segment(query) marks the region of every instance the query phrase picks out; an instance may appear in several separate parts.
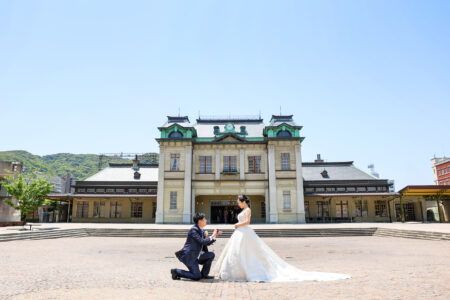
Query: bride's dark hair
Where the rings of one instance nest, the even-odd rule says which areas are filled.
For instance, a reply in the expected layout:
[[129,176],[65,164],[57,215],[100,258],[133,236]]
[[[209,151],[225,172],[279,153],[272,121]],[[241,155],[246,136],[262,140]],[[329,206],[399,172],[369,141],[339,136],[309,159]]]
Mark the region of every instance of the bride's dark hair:
[[238,200],[241,202],[246,202],[249,207],[250,207],[250,200],[246,195],[242,194],[238,196]]

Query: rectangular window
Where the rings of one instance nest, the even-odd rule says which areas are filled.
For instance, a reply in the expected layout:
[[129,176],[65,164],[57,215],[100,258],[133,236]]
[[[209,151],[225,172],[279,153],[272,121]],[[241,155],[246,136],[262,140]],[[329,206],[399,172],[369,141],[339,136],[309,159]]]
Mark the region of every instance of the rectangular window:
[[88,201],[77,201],[77,211],[76,216],[80,218],[86,218],[88,217],[88,213],[89,203]]
[[236,156],[224,156],[224,165],[223,172],[237,172],[236,163]]
[[87,188],[87,193],[95,193],[95,189],[93,188]]
[[367,200],[356,200],[355,205],[355,213],[357,217],[367,217],[368,215],[368,211]]
[[131,210],[131,214],[132,218],[142,218],[143,204],[143,202],[132,202]]
[[292,209],[291,208],[291,198],[290,191],[283,191],[283,209],[288,210]]
[[125,191],[125,189],[119,188],[117,188],[116,191],[116,193],[124,193]]
[[94,206],[93,217],[97,217],[104,218],[105,216],[105,202],[103,201],[94,201]]
[[112,201],[110,204],[110,218],[120,218],[121,216],[121,202],[119,201]]
[[261,167],[260,169],[261,163],[261,156],[250,156],[248,157],[249,167],[249,173],[260,173],[261,171]]
[[136,194],[137,193],[137,189],[135,188],[131,188],[133,189],[128,189],[128,193],[131,194]]
[[290,154],[288,153],[281,153],[281,169],[284,170],[290,170]]
[[348,217],[348,201],[342,201],[342,200],[336,202],[336,217],[339,218],[344,218]]
[[365,192],[366,191],[366,187],[357,187],[357,192]]
[[[403,203],[403,207],[404,211],[405,221],[414,221],[415,219],[414,203]],[[397,221],[401,221],[401,217],[400,204],[396,202],[395,207]]]
[[145,189],[138,189],[138,192],[141,193],[147,193],[147,189],[143,188]]
[[305,201],[304,204],[305,214],[305,218],[308,219],[310,217],[309,212],[309,201]]
[[376,191],[376,187],[367,187],[367,191],[372,192]]
[[152,218],[155,219],[156,215],[157,202],[156,204],[156,202],[152,202]]
[[105,189],[103,188],[97,188],[96,191],[96,193],[105,193]]
[[386,217],[387,215],[387,210],[386,201],[384,200],[378,200],[376,201],[375,202],[375,215],[379,217]]
[[345,187],[338,187],[335,189],[339,192],[345,192]]
[[78,193],[85,193],[86,189],[84,188],[79,188],[77,189]]
[[170,170],[173,171],[177,171],[179,170],[179,166],[180,154],[171,154],[170,157]]
[[347,187],[347,192],[355,192],[355,187]]
[[318,217],[329,217],[328,202],[326,201],[317,201],[318,211]]
[[200,156],[199,158],[200,162],[200,166],[199,173],[212,173],[212,157],[210,156]]
[[106,193],[113,193],[116,191],[112,188],[108,188],[107,190],[106,188]]
[[261,201],[261,218],[265,219],[266,217],[266,208],[265,201]]
[[170,194],[170,209],[172,210],[176,210],[177,208],[177,192],[175,191],[171,191]]

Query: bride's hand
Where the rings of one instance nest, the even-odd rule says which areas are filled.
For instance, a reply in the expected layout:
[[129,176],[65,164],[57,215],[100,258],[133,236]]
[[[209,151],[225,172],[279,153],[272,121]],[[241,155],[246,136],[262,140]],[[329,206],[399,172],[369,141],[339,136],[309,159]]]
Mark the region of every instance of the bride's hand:
[[237,222],[234,226],[235,230],[236,229],[240,226],[239,225]]

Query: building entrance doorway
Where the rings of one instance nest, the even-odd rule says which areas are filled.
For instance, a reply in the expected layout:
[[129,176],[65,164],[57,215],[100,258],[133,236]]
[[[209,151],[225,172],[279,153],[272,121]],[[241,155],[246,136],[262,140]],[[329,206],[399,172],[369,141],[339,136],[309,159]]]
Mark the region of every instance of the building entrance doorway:
[[[403,203],[404,214],[405,216],[405,221],[414,221],[416,220],[414,208],[414,203]],[[395,206],[396,211],[397,221],[401,221],[401,217],[400,204],[396,203]]]
[[237,217],[241,210],[238,206],[235,200],[211,200],[211,223],[218,224],[218,223],[223,224],[234,224],[238,222]]

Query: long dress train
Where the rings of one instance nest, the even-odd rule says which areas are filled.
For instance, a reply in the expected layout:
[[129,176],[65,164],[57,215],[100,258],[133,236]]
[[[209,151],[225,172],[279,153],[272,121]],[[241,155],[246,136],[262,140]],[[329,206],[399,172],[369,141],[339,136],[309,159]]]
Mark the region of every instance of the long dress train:
[[[289,264],[282,259],[248,226],[239,226],[233,233],[214,266],[214,270],[220,279],[228,281],[257,281],[270,282],[303,281],[308,280],[325,281],[352,278],[347,274],[319,272],[311,272],[303,271]],[[245,219],[244,209],[238,216],[239,223]]]

